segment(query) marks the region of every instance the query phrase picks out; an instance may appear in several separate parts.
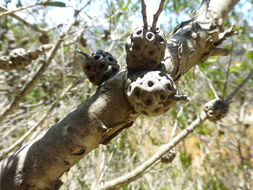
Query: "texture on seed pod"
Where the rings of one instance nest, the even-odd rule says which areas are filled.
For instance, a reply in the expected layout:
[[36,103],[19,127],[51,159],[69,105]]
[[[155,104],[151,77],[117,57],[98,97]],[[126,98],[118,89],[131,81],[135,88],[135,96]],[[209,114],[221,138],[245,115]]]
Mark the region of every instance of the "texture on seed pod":
[[108,79],[118,72],[119,68],[119,66],[117,63],[116,59],[109,53],[102,50],[98,50],[90,55],[79,50],[78,49],[78,53],[80,53],[85,56],[86,59],[83,65],[83,70],[90,82],[96,85],[100,85],[101,84]]
[[8,71],[10,70],[17,69],[21,69],[32,63],[32,60],[34,60],[38,58],[42,53],[44,51],[42,46],[41,48],[26,51],[26,50],[22,48],[12,49],[14,50],[10,51],[9,56],[1,56],[0,59],[0,69]]
[[211,121],[216,121],[221,119],[226,116],[227,113],[229,108],[229,104],[224,100],[220,99],[214,99],[208,102],[204,105],[204,110],[206,114],[208,119]]
[[50,42],[50,38],[49,38],[48,34],[44,33],[39,37],[39,41],[43,44],[48,44]]
[[133,107],[136,112],[142,114],[152,116],[159,115],[165,113],[171,106],[173,102],[180,101],[188,101],[187,96],[177,94],[176,86],[172,78],[167,74],[160,71],[152,71],[148,72],[146,71],[141,72],[131,81],[126,90],[126,95],[128,100]]
[[11,70],[12,66],[12,62],[10,61],[9,56],[1,56],[0,59],[0,69],[5,70]]
[[17,69],[22,68],[30,64],[30,60],[28,54],[26,50],[22,48],[20,48],[12,50],[9,54],[10,58],[11,63],[12,61],[13,67],[15,67]]
[[160,159],[162,163],[170,163],[175,159],[176,155],[176,152],[174,147],[173,149],[172,149],[165,154],[165,155],[160,158],[162,159]]
[[163,32],[158,28],[154,31],[151,31],[149,27],[148,29],[142,28],[137,28],[132,32],[131,36],[127,39],[126,45],[126,49],[127,57],[126,55],[127,68],[131,69],[136,70],[144,69],[149,70],[155,69],[161,62],[164,58],[165,51],[166,47],[166,38]]

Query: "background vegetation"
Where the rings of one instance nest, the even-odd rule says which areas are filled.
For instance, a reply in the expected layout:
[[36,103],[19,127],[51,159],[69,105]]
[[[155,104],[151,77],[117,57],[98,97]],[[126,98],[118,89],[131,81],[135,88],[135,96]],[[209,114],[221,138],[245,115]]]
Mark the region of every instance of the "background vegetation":
[[[52,62],[12,114],[3,120],[0,126],[0,153],[2,159],[27,142],[31,140],[57,122],[79,104],[94,93],[95,89],[85,77],[81,69],[82,58],[76,55],[75,50],[79,48],[86,52],[91,52],[97,49],[103,49],[111,52],[121,65],[125,67],[125,42],[132,29],[141,23],[140,2],[127,0],[79,1],[67,0],[45,6],[39,6],[16,13],[22,18],[35,25],[48,31],[44,33],[35,30],[10,16],[0,17],[0,55],[8,55],[11,50],[17,48],[33,49],[39,47],[43,44],[54,44],[68,23],[74,23],[70,33],[64,38]],[[181,79],[177,85],[179,91],[190,96],[192,101],[184,105],[180,103],[163,116],[153,117],[140,116],[132,127],[124,131],[107,146],[102,145],[77,164],[67,173],[62,176],[64,183],[62,190],[70,190],[88,189],[97,182],[112,179],[130,171],[151,156],[163,144],[169,141],[174,135],[187,126],[194,120],[205,103],[217,96],[222,97],[228,95],[245,77],[253,68],[253,50],[252,46],[253,36],[252,1],[242,1],[228,17],[227,26],[235,24],[237,35],[227,40],[223,45],[231,49],[231,54],[226,57],[211,57],[203,64],[195,68]],[[253,189],[253,79],[234,98],[227,117],[215,123],[206,121],[176,148],[177,155],[174,161],[168,164],[159,162],[140,179],[122,188],[126,190],[135,189],[167,190],[172,189],[221,190],[242,189]],[[6,109],[23,89],[40,67],[42,63],[36,60],[23,69],[7,71],[0,69],[0,113]],[[181,22],[186,20],[191,12],[199,6],[200,1],[172,0],[166,3],[165,10],[160,21],[160,26],[168,37],[174,27]],[[15,8],[38,2],[34,0],[5,0],[0,3],[2,7]],[[23,140],[5,155],[6,151],[21,139]],[[56,16],[67,11],[64,19]],[[42,37],[50,39],[43,41]],[[42,54],[39,59],[44,59]]]

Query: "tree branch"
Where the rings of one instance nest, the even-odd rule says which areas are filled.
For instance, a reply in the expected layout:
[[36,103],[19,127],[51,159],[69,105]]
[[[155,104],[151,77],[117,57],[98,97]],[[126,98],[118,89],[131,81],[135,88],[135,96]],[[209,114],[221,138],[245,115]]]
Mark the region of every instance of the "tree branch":
[[141,12],[142,14],[143,19],[144,29],[147,29],[148,27],[147,17],[146,8],[145,0],[141,0],[142,10]]
[[163,10],[163,5],[164,7],[165,0],[161,0],[159,7],[157,11],[153,16],[153,21],[151,29],[151,31],[155,32],[154,31],[156,30],[156,26],[159,16]]
[[43,2],[30,5],[18,8],[14,10],[7,11],[3,13],[0,14],[0,18],[4,16],[6,16],[12,14],[16,12],[30,8],[40,5],[43,5],[51,1],[49,0],[47,0]]
[[[8,14],[8,15],[16,19],[25,25],[29,27],[35,31],[42,33],[45,33],[49,31],[50,30],[43,29],[34,24],[32,24],[28,22],[24,19],[17,15],[13,13],[12,13]],[[0,7],[0,11],[8,11],[5,7],[1,6]]]
[[142,176],[145,172],[148,169],[158,160],[169,151],[177,145],[180,141],[188,136],[199,124],[207,119],[206,114],[202,112],[199,117],[190,124],[187,128],[183,130],[177,135],[167,144],[161,146],[160,150],[158,151],[151,157],[139,166],[132,171],[122,176],[110,181],[106,182],[98,187],[94,188],[100,190],[105,190],[110,189],[119,188],[126,184],[128,184]]
[[[147,114],[146,109],[152,114],[159,114],[169,109],[172,103],[178,100],[185,100],[186,96],[178,96],[176,89],[175,84],[170,75],[176,81],[192,67],[205,61],[212,53],[215,48],[227,37],[233,34],[232,28],[225,31],[213,15],[199,15],[196,13],[191,20],[183,23],[176,28],[169,39],[167,51],[164,63],[161,64],[160,71],[146,71],[138,70],[136,73],[131,70],[124,69],[120,71],[107,80],[102,82],[95,94],[80,105],[72,112],[66,116],[63,120],[53,126],[47,131],[39,137],[22,148],[7,159],[0,162],[0,188],[4,189],[19,190],[20,188],[27,189],[31,188],[43,190],[50,189],[58,189],[61,184],[59,177],[77,162],[100,144],[106,144],[113,138],[118,135],[121,130],[131,126],[134,120],[138,117],[140,113]],[[183,131],[170,143],[159,151],[161,155],[165,153],[174,146],[183,138],[191,132],[199,122],[207,117],[201,115],[190,127]],[[137,176],[151,164],[159,158],[158,154],[137,170]],[[161,105],[164,109],[157,107],[153,110],[151,105]],[[48,60],[54,58],[52,53]],[[121,183],[123,179],[119,179],[117,183]],[[153,35],[151,34],[149,39],[152,40]],[[131,175],[126,178],[132,180]]]
[[36,83],[40,78],[42,75],[46,70],[52,61],[63,40],[63,39],[65,36],[70,30],[72,26],[72,24],[67,28],[66,32],[61,35],[56,43],[53,48],[48,58],[38,71],[33,77],[24,87],[21,91],[15,98],[8,108],[0,115],[0,122],[2,122],[8,115],[12,114],[19,105],[19,104],[26,96],[32,89]]

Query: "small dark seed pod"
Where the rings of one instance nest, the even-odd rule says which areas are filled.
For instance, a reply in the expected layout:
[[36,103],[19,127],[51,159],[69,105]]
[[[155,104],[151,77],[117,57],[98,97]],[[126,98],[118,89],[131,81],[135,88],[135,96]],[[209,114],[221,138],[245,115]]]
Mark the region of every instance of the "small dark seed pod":
[[166,39],[165,35],[161,32],[159,28],[154,32],[153,33],[150,29],[138,28],[133,31],[131,35],[127,40],[125,49],[126,47],[127,57],[126,55],[127,68],[135,70],[145,69],[150,70],[155,69],[161,62],[164,58],[165,51],[166,47]]
[[85,56],[86,59],[83,65],[83,70],[87,77],[93,84],[98,85],[102,84],[103,82],[107,80],[119,71],[119,66],[117,63],[116,59],[109,53],[102,50],[98,50],[90,55],[87,54],[79,50],[78,51],[78,52]]
[[1,56],[0,59],[0,69],[5,70],[11,70],[12,64],[12,63],[9,58],[8,56]]
[[127,88],[126,95],[128,100],[133,107],[135,112],[146,115],[153,116],[162,114],[169,110],[169,109],[174,102],[183,100],[184,101],[188,100],[186,96],[177,94],[176,86],[172,78],[167,74],[160,71],[153,71],[149,72],[145,71],[138,74],[132,81]]
[[48,34],[43,33],[39,38],[40,43],[44,44],[48,44],[50,42],[50,38],[49,38]]
[[9,57],[10,55],[10,60],[15,68],[16,69],[22,68],[30,64],[30,60],[28,54],[26,50],[22,48],[17,48],[19,49],[15,49],[10,52]]
[[162,156],[160,160],[161,160],[162,163],[170,163],[175,159],[176,155],[176,152],[174,147],[173,149],[172,149],[167,153],[163,156]]
[[214,122],[219,120],[226,116],[227,113],[229,108],[229,104],[224,100],[220,99],[214,99],[208,102],[204,105],[204,110],[209,120]]

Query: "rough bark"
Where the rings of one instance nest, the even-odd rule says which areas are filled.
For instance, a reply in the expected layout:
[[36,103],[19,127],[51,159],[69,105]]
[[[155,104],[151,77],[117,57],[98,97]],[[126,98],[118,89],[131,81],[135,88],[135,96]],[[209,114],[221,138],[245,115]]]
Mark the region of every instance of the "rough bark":
[[[138,72],[130,72],[127,70],[122,70],[100,86],[98,88],[95,94],[79,106],[62,120],[32,142],[30,142],[7,159],[0,163],[0,190],[37,190],[58,189],[61,184],[59,177],[79,160],[102,143],[106,144],[123,129],[130,127],[138,115],[126,98],[126,90],[134,78],[138,78]],[[216,4],[217,0],[212,0],[209,7],[209,1],[204,1],[201,8],[193,14],[192,19],[179,25],[174,31],[168,41],[168,46],[164,63],[158,69],[172,76],[173,80],[177,80],[192,67],[203,62],[211,55],[224,54],[224,51],[216,48],[225,38],[233,33],[232,29],[225,31],[222,26],[222,19],[237,1],[232,0],[230,1],[224,0],[222,5]]]

